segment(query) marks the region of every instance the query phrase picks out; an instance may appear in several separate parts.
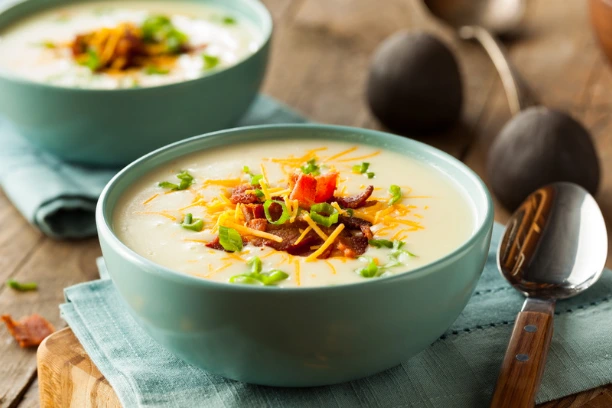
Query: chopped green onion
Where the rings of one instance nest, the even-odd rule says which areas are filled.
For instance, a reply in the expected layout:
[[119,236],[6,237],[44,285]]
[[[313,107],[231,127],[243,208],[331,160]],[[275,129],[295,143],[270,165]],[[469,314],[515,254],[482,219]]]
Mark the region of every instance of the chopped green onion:
[[[256,186],[260,184],[261,180],[263,177],[263,175],[256,175],[251,172],[249,167],[247,166],[243,166],[243,172],[246,173],[249,179],[249,183],[254,186]],[[263,192],[261,192],[261,193],[263,197]],[[256,190],[256,194],[257,196],[257,192]]]
[[287,279],[289,275],[286,273],[280,270],[275,269],[263,274],[262,272],[261,276],[261,280],[263,284],[267,286],[272,285],[283,280]]
[[176,28],[168,17],[163,15],[157,15],[146,18],[141,27],[144,41],[150,43],[164,43],[168,52],[177,53],[181,51],[183,45],[187,42],[188,38],[185,34],[177,29]]
[[367,262],[367,266],[357,269],[356,272],[365,278],[371,278],[376,276],[379,272],[379,268],[378,266],[371,257],[362,256],[358,259],[363,262]]
[[259,198],[263,198],[265,196],[262,190],[258,189],[255,189],[254,191],[255,195]]
[[391,196],[391,197],[388,202],[389,206],[394,204],[400,200],[401,200],[402,196],[401,188],[399,186],[395,185],[391,185],[389,188],[389,192]]
[[388,248],[393,248],[394,244],[393,241],[388,240],[384,239],[371,239],[370,241],[369,239],[369,244],[377,248],[381,248],[385,247]]
[[152,65],[150,65],[145,68],[145,74],[150,75],[165,75],[169,73],[169,69],[162,68]]
[[247,273],[249,274],[244,274],[236,275],[232,276],[229,280],[230,283],[249,284],[258,284],[262,282],[257,278],[259,278],[259,274]]
[[334,207],[327,203],[319,203],[311,206],[310,213],[310,218],[317,223],[326,227],[329,227],[334,224],[338,222],[338,218],[339,214],[338,210]]
[[362,174],[366,173],[369,167],[370,163],[366,162],[362,162],[361,164],[352,166],[352,172],[358,174]]
[[216,56],[214,56],[207,54],[203,54],[202,56],[204,63],[204,69],[206,70],[210,70],[216,67],[220,62],[220,58]]
[[232,276],[229,280],[230,283],[250,284],[262,284],[266,286],[269,286],[288,278],[288,274],[282,271],[275,269],[271,270],[268,272],[262,272],[262,263],[259,257],[255,256],[248,261],[247,265],[251,267],[251,272],[243,274]]
[[353,217],[354,213],[354,210],[349,208],[347,209],[345,209],[345,210],[349,217]]
[[32,45],[38,46],[49,49],[56,49],[57,47],[57,46],[54,42],[50,41],[42,41],[42,42],[35,44]]
[[86,59],[80,63],[81,65],[85,66],[91,70],[92,72],[98,70],[101,66],[101,62],[99,57],[96,51],[95,50],[91,48],[87,50],[87,59]]
[[234,17],[228,16],[224,16],[222,20],[223,24],[229,25],[233,25],[236,24],[236,20]]
[[[266,218],[268,222],[274,225],[280,225],[285,223],[289,219],[291,215],[285,204],[283,202],[270,200],[266,200],[263,205],[264,210]],[[280,205],[282,209],[282,213],[280,217],[275,221],[273,220],[269,210],[270,206],[274,203]]]
[[309,159],[306,164],[300,167],[300,168],[304,174],[311,174],[315,176],[320,174],[320,168],[321,167],[316,164],[316,159]]
[[163,181],[158,184],[159,187],[166,188],[173,190],[184,190],[188,188],[193,184],[194,180],[193,176],[192,176],[186,171],[182,171],[176,176],[180,181],[179,185],[171,182]]
[[10,279],[6,281],[7,286],[13,289],[20,291],[30,291],[37,290],[38,287],[36,283],[32,282],[25,283],[21,283],[15,280],[11,279]]
[[223,226],[219,226],[219,242],[226,251],[233,252],[239,252],[242,250],[243,246],[242,238],[238,232],[234,229]]
[[362,164],[352,166],[352,172],[356,174],[362,174],[366,175],[369,179],[373,178],[376,174],[372,172],[368,172],[369,167],[371,163],[365,162],[360,163]]
[[251,272],[254,273],[261,273],[262,269],[262,262],[260,258],[256,256],[254,256],[254,257],[248,260],[247,265],[252,267],[251,268]]
[[193,218],[191,213],[187,213],[189,214],[186,214],[182,223],[181,224],[182,227],[186,229],[192,230],[198,232],[202,231],[204,224],[203,220],[199,218]]

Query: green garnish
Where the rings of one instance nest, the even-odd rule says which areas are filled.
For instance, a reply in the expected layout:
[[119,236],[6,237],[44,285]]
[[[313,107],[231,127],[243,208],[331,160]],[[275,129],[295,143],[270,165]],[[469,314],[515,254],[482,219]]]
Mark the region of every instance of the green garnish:
[[187,42],[188,38],[184,33],[175,28],[171,21],[167,16],[161,15],[157,15],[146,18],[141,27],[144,41],[150,43],[164,43],[168,52],[175,53],[180,52],[184,44]]
[[145,74],[150,75],[164,75],[168,74],[171,70],[151,65],[150,65],[145,68]]
[[204,224],[203,220],[199,218],[193,218],[192,213],[187,213],[189,214],[186,214],[182,223],[181,224],[182,227],[186,229],[192,230],[198,232],[202,231]]
[[360,261],[368,263],[367,266],[357,269],[355,272],[366,278],[369,278],[383,276],[392,272],[387,271],[391,268],[402,265],[400,257],[403,253],[411,257],[417,257],[414,254],[404,249],[402,249],[405,244],[405,242],[397,240],[392,241],[383,239],[377,239],[375,240],[369,240],[369,244],[378,248],[390,248],[391,250],[389,254],[389,262],[384,265],[377,265],[371,257],[363,256],[359,258]]
[[251,284],[262,284],[265,286],[270,286],[288,278],[288,274],[282,271],[275,269],[271,270],[268,272],[262,272],[262,263],[259,257],[255,256],[248,261],[247,265],[251,266],[251,272],[249,273],[232,276],[229,280],[230,283]]
[[236,24],[236,20],[234,17],[228,16],[226,16],[222,18],[223,25],[224,24],[228,25],[232,25]]
[[238,232],[234,229],[223,226],[219,226],[219,242],[223,248],[227,251],[232,252],[239,252],[242,250],[243,246],[242,238]]
[[393,248],[393,241],[388,240],[384,239],[372,239],[368,241],[370,245],[371,245],[377,248],[381,248],[384,247],[389,248]]
[[391,196],[391,197],[388,202],[389,206],[394,204],[400,200],[401,200],[402,196],[401,188],[399,186],[395,185],[391,185],[389,188],[389,192]]
[[[285,204],[283,202],[270,200],[266,200],[263,205],[264,210],[266,218],[268,222],[274,225],[280,225],[285,223],[289,219],[291,215]],[[272,218],[269,211],[270,206],[274,203],[280,205],[282,209],[282,214],[275,222]]]
[[311,206],[310,213],[310,218],[317,223],[326,227],[329,227],[334,224],[338,222],[338,218],[339,214],[338,210],[331,205],[327,203],[320,203]]
[[358,174],[362,174],[366,175],[369,179],[373,178],[376,174],[372,172],[368,172],[369,167],[371,163],[365,162],[363,162],[359,165],[354,165],[352,168],[352,172]]
[[13,289],[20,291],[30,291],[37,290],[38,286],[37,283],[31,282],[25,283],[21,283],[17,281],[12,279],[8,279],[6,282],[7,286]]
[[172,190],[184,190],[188,188],[193,184],[194,180],[193,176],[192,176],[186,171],[181,171],[176,177],[181,181],[177,186],[177,184],[165,181],[159,183],[158,186],[164,188],[168,188]]
[[265,195],[262,190],[258,189],[255,189],[254,191],[255,195],[259,198],[263,198]]
[[203,54],[202,56],[204,63],[204,68],[205,70],[209,70],[215,68],[220,62],[220,58],[216,56],[214,56],[207,54]]
[[356,272],[365,278],[370,278],[378,276],[381,270],[372,258],[367,256],[359,257],[359,260],[367,263],[367,266],[357,269]]
[[354,210],[349,208],[344,210],[347,212],[347,213],[349,217],[353,217],[354,213]]
[[87,50],[87,57],[84,61],[80,62],[80,64],[89,68],[92,72],[97,70],[101,67],[101,62],[99,57],[96,51],[91,48]]
[[[251,172],[249,167],[247,166],[243,166],[243,172],[247,175],[249,179],[249,183],[254,186],[255,186],[259,185],[261,180],[263,177],[263,175],[256,175]],[[259,191],[261,192],[261,193],[263,197],[263,191],[262,193],[260,189]],[[256,191],[256,196],[257,194],[257,189]]]
[[320,168],[321,167],[316,164],[316,159],[309,159],[306,164],[300,167],[301,171],[305,174],[311,174],[314,176],[316,176],[320,174]]
[[49,49],[56,49],[57,47],[57,46],[54,42],[50,41],[46,40],[48,41],[43,41],[39,43],[32,45],[38,46]]

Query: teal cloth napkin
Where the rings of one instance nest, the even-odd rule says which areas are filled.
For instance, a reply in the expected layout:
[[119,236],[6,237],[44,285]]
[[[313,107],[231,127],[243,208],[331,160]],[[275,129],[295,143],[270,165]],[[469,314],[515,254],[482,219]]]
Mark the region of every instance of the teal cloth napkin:
[[[113,387],[125,407],[357,407],[487,407],[510,335],[514,318],[522,306],[523,297],[508,286],[497,271],[495,254],[503,227],[496,224],[486,267],[472,298],[464,311],[450,329],[436,342],[417,356],[388,371],[360,380],[332,386],[300,389],[255,386],[221,378],[183,362],[157,344],[140,328],[126,311],[123,302],[106,273],[103,261],[98,261],[102,280],[76,285],[65,290],[66,303],[60,306],[62,314],[93,361]],[[612,301],[612,273],[606,270],[598,283],[580,296],[557,303],[554,335],[542,384],[537,398],[538,402],[548,401],[612,382]]]
[[[22,138],[8,122],[0,117],[0,181],[0,185],[14,205],[29,222],[47,235],[56,238],[81,238],[96,235],[94,213],[97,200],[106,183],[116,174],[119,169],[90,168],[63,162],[55,157],[36,148]],[[236,126],[281,123],[293,123],[306,122],[303,118],[285,106],[268,97],[260,95],[243,119]]]

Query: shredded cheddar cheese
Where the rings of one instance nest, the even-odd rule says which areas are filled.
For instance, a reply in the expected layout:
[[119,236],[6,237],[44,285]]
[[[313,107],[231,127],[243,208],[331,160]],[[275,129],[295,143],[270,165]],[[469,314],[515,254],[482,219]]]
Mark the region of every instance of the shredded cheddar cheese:
[[295,269],[296,285],[299,286],[301,285],[300,267],[300,263],[299,259],[296,259],[295,261],[295,265],[296,265]]
[[159,196],[159,194],[155,194],[149,198],[142,203],[144,205],[146,205],[152,201]]
[[303,218],[309,225],[323,240],[327,240],[329,238],[328,237],[319,227],[311,218],[308,214],[307,214],[303,216]]
[[234,223],[230,222],[225,222],[224,226],[236,229],[238,232],[242,232],[249,235],[255,236],[266,239],[272,240],[276,242],[282,242],[283,240],[281,237],[268,233],[254,229]]
[[333,275],[336,275],[337,273],[336,269],[330,261],[326,260],[323,261],[328,265],[331,270]]
[[358,145],[353,147],[346,150],[331,156],[325,159],[324,161],[327,162],[335,160],[345,155],[353,152],[358,149]]
[[204,181],[203,184],[204,186],[211,185],[215,185],[229,187],[236,187],[242,183],[242,180],[239,178],[236,178],[232,179],[209,179]]
[[316,260],[318,256],[320,256],[329,246],[333,244],[335,240],[339,235],[345,227],[344,224],[339,224],[326,241],[322,244],[320,248],[306,258],[306,261],[309,262]]

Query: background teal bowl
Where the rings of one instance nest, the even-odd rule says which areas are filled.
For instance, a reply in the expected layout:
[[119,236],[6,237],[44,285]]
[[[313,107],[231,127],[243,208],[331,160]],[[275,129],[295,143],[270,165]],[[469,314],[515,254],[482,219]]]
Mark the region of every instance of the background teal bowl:
[[[272,20],[266,8],[257,0],[179,0],[197,3],[217,5],[229,10],[238,17],[252,22],[262,33],[263,43],[259,50],[237,64],[201,78],[157,87],[113,90],[102,90],[62,87],[28,81],[6,73],[0,73],[0,113],[16,126],[19,133],[40,148],[68,161],[101,166],[123,165],[153,150],[172,142],[200,134],[234,126],[253,101],[263,80],[267,64],[272,30]],[[85,2],[89,0],[27,0],[0,11],[0,31],[15,22],[36,12],[62,5]]]
[[[445,153],[416,141],[380,132],[355,128],[319,125],[278,125],[241,128],[200,136],[176,143],[145,156],[122,170],[105,188],[97,206],[96,219],[102,251],[112,279],[134,318],[154,339],[181,358],[212,373],[244,382],[273,386],[314,386],[332,384],[364,377],[392,367],[420,352],[442,335],[458,316],[469,300],[485,265],[493,222],[493,211],[490,196],[480,179],[466,166]],[[335,140],[367,144],[395,151],[430,163],[456,182],[470,202],[475,215],[475,232],[461,247],[443,258],[411,272],[352,284],[313,288],[254,287],[213,282],[177,272],[158,265],[140,256],[122,244],[114,234],[111,220],[118,198],[139,178],[158,166],[193,152],[253,140],[303,139]]]

